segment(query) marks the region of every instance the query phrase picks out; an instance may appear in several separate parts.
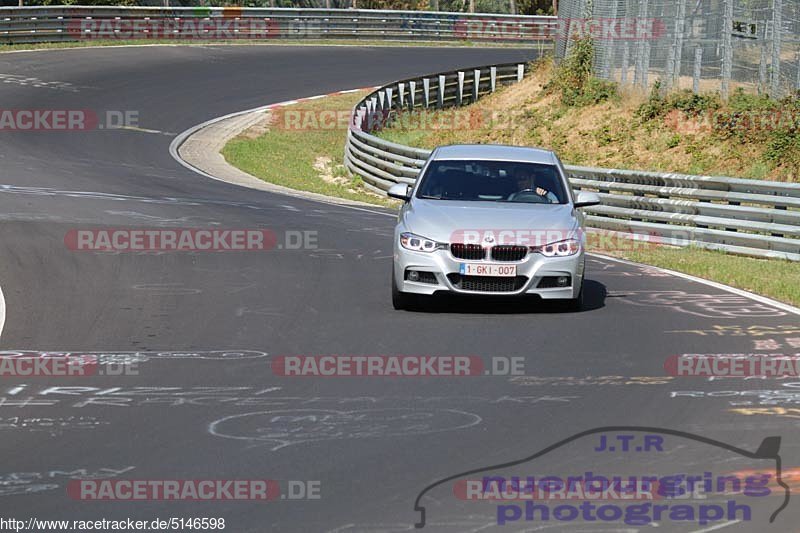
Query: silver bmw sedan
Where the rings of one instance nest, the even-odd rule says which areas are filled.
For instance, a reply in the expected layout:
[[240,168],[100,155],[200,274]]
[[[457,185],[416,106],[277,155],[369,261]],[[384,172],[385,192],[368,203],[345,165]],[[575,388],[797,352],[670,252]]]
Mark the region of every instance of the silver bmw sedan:
[[493,145],[451,145],[437,148],[427,161],[414,185],[396,184],[388,192],[388,196],[403,200],[394,236],[394,260],[392,276],[392,298],[395,309],[406,309],[426,296],[442,291],[462,294],[504,296],[537,295],[543,299],[562,300],[577,311],[583,306],[584,247],[584,217],[577,208],[599,204],[598,195],[588,192],[573,193],[560,160],[553,152],[540,149]]

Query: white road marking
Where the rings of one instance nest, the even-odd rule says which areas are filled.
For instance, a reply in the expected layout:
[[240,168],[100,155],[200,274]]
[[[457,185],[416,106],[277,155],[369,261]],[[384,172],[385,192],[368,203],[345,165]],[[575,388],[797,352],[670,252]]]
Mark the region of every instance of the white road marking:
[[35,77],[28,77],[10,74],[0,73],[0,82],[9,84],[13,84],[21,86],[29,86],[39,88],[44,88],[61,90],[65,90],[71,92],[78,92],[79,88],[68,82],[50,81],[45,81]]
[[594,253],[590,253],[589,255],[611,261],[633,266],[645,266],[674,276],[705,285],[741,296],[776,308],[793,314],[800,315],[800,308],[795,307],[775,300],[726,285],[687,274],[655,266],[637,263],[625,260]]
[[119,126],[121,127],[107,128],[111,130],[116,129],[128,130],[147,133],[158,134],[169,136],[175,136],[175,133],[164,132],[159,130],[149,129],[139,127],[131,126]]
[[716,530],[721,529],[730,525],[733,525],[740,522],[740,520],[733,520],[735,521],[730,521],[719,524],[706,528],[692,532],[693,533],[707,533]]
[[4,296],[1,287],[0,290],[0,337],[2,336],[2,332],[4,327],[6,316],[6,306]]

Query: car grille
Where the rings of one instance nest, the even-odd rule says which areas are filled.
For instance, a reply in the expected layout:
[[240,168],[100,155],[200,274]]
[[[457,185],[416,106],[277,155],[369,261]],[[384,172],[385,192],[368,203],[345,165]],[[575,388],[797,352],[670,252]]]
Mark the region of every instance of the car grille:
[[506,245],[500,245],[492,247],[491,251],[491,258],[496,261],[520,261],[526,257],[528,250],[528,248],[524,246]]
[[467,260],[483,260],[486,254],[484,249],[482,246],[475,244],[454,243],[450,245],[451,254],[456,258]]
[[521,289],[526,283],[528,278],[524,276],[518,276],[513,278],[482,276],[466,276],[456,273],[452,273],[447,276],[454,287],[462,290],[478,292],[513,292]]

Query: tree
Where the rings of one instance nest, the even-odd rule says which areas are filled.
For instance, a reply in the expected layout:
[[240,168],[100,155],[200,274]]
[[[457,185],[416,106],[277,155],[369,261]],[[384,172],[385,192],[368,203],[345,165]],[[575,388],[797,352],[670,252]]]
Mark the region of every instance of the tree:
[[555,0],[516,0],[516,10],[518,14],[525,15],[542,15],[553,14],[555,13],[554,8]]

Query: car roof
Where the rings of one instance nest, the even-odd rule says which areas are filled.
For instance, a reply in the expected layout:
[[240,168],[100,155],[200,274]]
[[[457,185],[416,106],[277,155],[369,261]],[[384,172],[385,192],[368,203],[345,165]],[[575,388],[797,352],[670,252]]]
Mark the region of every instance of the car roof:
[[552,151],[536,148],[489,144],[464,144],[462,145],[451,145],[438,147],[432,154],[432,160],[497,160],[526,162],[552,165],[556,163],[556,157]]

